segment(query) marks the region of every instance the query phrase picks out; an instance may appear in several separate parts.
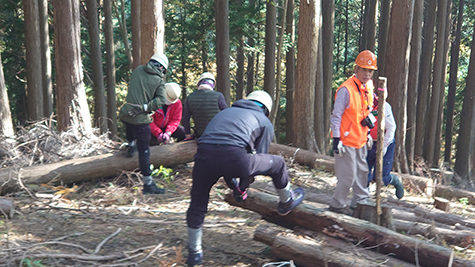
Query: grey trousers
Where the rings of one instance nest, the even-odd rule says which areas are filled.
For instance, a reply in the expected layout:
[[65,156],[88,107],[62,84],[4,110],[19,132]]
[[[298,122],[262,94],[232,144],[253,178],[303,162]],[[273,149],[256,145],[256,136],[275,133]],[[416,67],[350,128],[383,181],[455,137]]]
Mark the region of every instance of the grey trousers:
[[336,208],[342,208],[346,207],[347,197],[351,187],[353,190],[353,195],[350,206],[355,207],[357,203],[364,202],[370,197],[368,187],[367,189],[368,166],[366,161],[367,151],[367,147],[366,145],[359,149],[349,147],[345,147],[346,151],[341,155],[335,155],[335,174],[338,180],[337,184],[330,202],[330,206]]

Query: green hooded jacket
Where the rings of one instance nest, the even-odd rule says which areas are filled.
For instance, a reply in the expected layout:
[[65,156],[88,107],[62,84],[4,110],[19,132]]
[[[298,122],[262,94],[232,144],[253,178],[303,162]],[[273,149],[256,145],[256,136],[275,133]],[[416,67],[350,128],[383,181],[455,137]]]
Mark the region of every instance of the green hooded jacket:
[[[158,109],[165,104],[165,93],[166,95],[164,78],[162,72],[156,67],[149,63],[138,66],[132,73],[132,75],[127,94],[126,101],[119,111],[119,118],[123,121],[134,125],[149,124],[152,120],[150,112]],[[147,103],[148,107],[145,113],[138,114],[136,117],[132,117],[127,113],[135,107],[129,104],[138,104],[143,105]]]

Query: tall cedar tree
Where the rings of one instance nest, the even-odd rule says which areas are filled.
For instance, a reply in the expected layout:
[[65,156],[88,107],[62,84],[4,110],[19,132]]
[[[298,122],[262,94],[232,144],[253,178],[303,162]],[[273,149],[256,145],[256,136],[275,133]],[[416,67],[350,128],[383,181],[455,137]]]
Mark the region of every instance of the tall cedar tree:
[[85,90],[83,80],[83,71],[80,52],[80,22],[79,1],[73,0],[53,0],[54,23],[55,27],[54,36],[55,54],[57,105],[57,128],[60,132],[68,130],[70,128],[87,136],[89,136],[92,132],[90,113],[88,108]]
[[391,71],[387,71],[386,75],[388,83],[388,101],[393,107],[395,120],[397,125],[396,138],[396,148],[395,161],[400,163],[403,172],[407,172],[405,149],[406,116],[408,73],[410,49],[410,44],[412,24],[414,0],[399,0],[392,3],[391,19],[390,23],[386,57],[386,62],[387,66],[391,66]]
[[308,0],[300,3],[298,29],[299,33],[298,37],[296,79],[294,98],[294,102],[300,105],[294,105],[293,114],[293,146],[312,151],[316,151],[314,131],[314,111],[315,91],[317,64],[318,43],[320,30],[320,24],[321,0]]
[[228,0],[215,0],[215,10],[216,32],[216,57],[217,71],[216,84],[217,90],[223,94],[225,98],[226,102],[229,107],[230,103],[230,88],[229,53],[229,5]]
[[112,13],[112,0],[103,0],[104,10],[104,35],[105,39],[106,61],[106,77],[107,99],[107,108],[108,126],[110,133],[110,139],[116,140],[118,136],[117,124],[116,99],[115,83],[116,79],[115,62],[114,41],[113,36]]

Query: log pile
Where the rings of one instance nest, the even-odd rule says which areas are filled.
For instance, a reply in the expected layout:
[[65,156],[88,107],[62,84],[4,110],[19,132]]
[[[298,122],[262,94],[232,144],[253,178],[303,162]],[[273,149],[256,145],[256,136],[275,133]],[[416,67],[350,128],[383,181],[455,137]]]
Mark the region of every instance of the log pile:
[[[475,266],[475,262],[470,261],[455,257],[451,249],[409,236],[404,235],[375,224],[348,216],[334,213],[327,210],[327,205],[306,201],[299,206],[286,216],[281,216],[277,214],[276,209],[278,198],[270,194],[264,193],[254,189],[249,189],[246,201],[240,202],[236,202],[231,194],[225,195],[225,200],[232,205],[251,210],[260,214],[266,219],[273,222],[290,228],[298,226],[339,239],[366,247],[377,248],[380,253],[393,255],[394,257],[407,262],[419,264],[423,266],[449,266],[449,262],[453,262],[451,266]],[[301,265],[304,266],[316,266],[314,265]],[[299,258],[304,257],[299,254]]]

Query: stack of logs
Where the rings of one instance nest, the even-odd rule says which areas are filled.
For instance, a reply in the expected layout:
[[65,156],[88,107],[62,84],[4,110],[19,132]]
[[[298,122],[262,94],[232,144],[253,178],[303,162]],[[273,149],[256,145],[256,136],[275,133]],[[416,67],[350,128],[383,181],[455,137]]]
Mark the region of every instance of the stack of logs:
[[[328,195],[318,194],[307,192],[303,203],[286,216],[277,215],[276,209],[278,197],[268,193],[272,188],[272,184],[254,183],[248,192],[249,197],[243,202],[236,202],[231,194],[226,195],[225,200],[232,205],[257,212],[266,220],[294,230],[291,234],[262,226],[256,229],[254,239],[270,246],[273,254],[276,258],[284,260],[292,260],[299,266],[432,266],[475,266],[475,262],[456,257],[450,248],[414,237],[417,234],[435,238],[439,241],[463,247],[475,244],[475,220],[468,219],[438,211],[429,212],[417,206],[393,199],[388,200],[383,204],[392,208],[394,231],[367,221],[328,211]],[[406,232],[406,236],[398,232]]]

